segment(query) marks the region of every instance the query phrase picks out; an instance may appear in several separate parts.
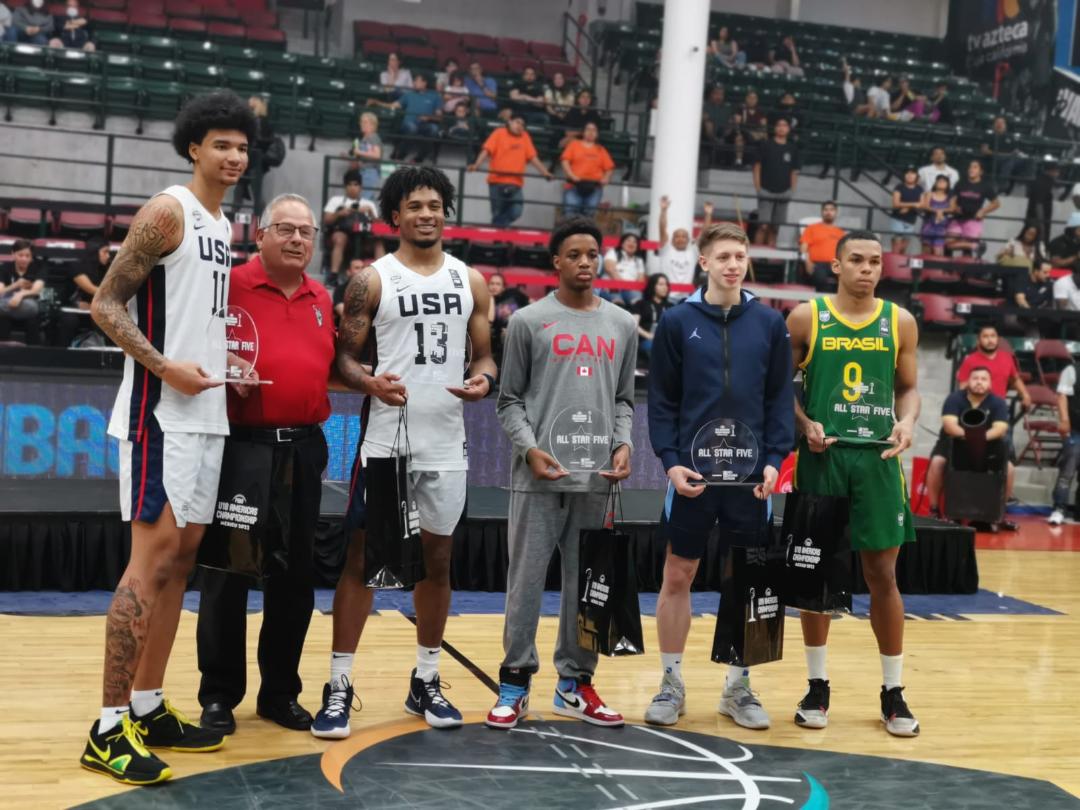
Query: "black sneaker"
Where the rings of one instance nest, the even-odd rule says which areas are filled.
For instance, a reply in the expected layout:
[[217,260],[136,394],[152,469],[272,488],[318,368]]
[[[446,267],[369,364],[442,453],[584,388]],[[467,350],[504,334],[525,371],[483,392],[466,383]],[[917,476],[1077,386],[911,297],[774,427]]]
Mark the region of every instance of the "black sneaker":
[[794,720],[796,724],[806,728],[823,729],[827,727],[827,715],[829,707],[831,690],[828,680],[818,679],[810,679],[807,693],[798,705]]
[[148,785],[163,782],[171,778],[171,771],[165,763],[144,747],[141,732],[145,729],[125,714],[118,725],[103,734],[97,734],[97,721],[92,725],[84,752],[80,759],[80,765],[86,769],[106,775],[118,782],[129,785]]
[[407,713],[422,717],[434,728],[459,728],[463,723],[462,715],[442,694],[442,687],[449,688],[449,684],[442,684],[438,675],[428,682],[416,676],[416,669],[412,670],[410,689],[404,707]]
[[209,752],[219,750],[224,745],[224,736],[222,732],[202,728],[198,725],[189,721],[185,716],[171,705],[168,700],[163,700],[162,704],[144,716],[137,716],[132,713],[132,720],[139,724],[145,746],[153,748],[165,748],[182,752]]
[[887,690],[883,685],[881,693],[881,719],[889,733],[901,737],[913,737],[918,735],[920,731],[919,724],[909,709],[902,695],[904,687],[894,687]]

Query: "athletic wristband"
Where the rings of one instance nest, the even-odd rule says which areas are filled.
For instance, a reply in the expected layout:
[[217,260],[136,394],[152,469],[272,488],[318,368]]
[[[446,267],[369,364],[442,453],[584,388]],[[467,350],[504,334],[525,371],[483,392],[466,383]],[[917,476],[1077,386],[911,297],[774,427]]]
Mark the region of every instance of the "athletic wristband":
[[489,393],[495,389],[496,381],[494,376],[487,373],[483,373],[482,376],[488,381],[489,385]]

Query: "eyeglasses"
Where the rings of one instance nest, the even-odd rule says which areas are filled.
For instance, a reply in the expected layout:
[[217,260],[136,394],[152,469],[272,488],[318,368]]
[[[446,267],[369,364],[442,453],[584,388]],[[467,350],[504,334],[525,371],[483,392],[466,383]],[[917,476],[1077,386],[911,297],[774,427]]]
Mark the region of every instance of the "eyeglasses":
[[318,228],[310,225],[298,226],[288,223],[281,222],[279,223],[271,223],[267,229],[274,229],[278,235],[284,239],[291,239],[298,230],[302,240],[307,241],[312,241],[319,230]]

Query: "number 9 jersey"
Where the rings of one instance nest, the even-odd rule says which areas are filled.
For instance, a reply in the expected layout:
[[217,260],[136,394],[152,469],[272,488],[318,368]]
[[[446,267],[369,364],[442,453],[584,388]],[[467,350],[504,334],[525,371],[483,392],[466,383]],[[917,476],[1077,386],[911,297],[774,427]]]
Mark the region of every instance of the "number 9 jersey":
[[[470,359],[468,327],[474,304],[467,265],[445,253],[440,270],[427,276],[414,272],[389,253],[372,264],[381,281],[381,297],[372,326],[375,350],[374,374],[392,373],[400,376],[407,390],[407,419],[412,471],[450,471],[468,469],[463,401],[445,389],[462,385]],[[370,396],[363,415],[361,453],[364,459],[391,456],[401,410]],[[401,437],[398,454],[403,456],[405,436]]]

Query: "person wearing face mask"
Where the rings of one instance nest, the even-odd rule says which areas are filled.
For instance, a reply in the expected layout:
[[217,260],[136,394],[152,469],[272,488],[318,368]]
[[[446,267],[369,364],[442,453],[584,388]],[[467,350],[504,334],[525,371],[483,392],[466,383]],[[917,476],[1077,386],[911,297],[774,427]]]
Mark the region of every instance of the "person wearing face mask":
[[4,41],[26,43],[40,45],[47,45],[56,28],[53,17],[44,10],[44,0],[31,0],[30,5],[16,8],[12,16],[12,26],[5,31]]
[[54,21],[54,31],[56,35],[48,43],[52,47],[82,50],[88,52],[93,52],[95,48],[94,44],[90,41],[87,18],[79,6],[78,0],[67,0],[65,14],[61,16],[57,16]]
[[7,31],[12,28],[13,16],[11,11],[4,2],[0,2],[0,41],[5,41]]

